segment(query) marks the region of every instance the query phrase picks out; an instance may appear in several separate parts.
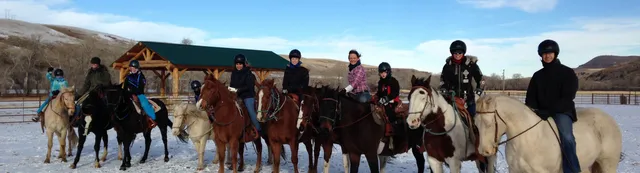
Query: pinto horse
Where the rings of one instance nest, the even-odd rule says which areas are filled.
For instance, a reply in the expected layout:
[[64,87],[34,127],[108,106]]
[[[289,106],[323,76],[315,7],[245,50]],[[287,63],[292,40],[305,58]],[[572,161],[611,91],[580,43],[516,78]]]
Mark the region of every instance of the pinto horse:
[[[471,160],[476,161],[479,172],[494,172],[495,155],[487,158],[489,164],[486,171],[481,164],[482,156],[476,152],[476,146],[473,140],[467,139],[474,137],[469,137],[470,129],[474,128],[473,122],[462,123],[463,116],[459,115],[458,111],[446,101],[446,97],[440,94],[429,85],[431,76],[426,79],[419,79],[412,75],[412,89],[409,94],[409,114],[406,121],[411,129],[415,129],[421,126],[424,127],[424,132],[422,148],[425,148],[428,155],[428,161],[432,171],[438,173],[444,172],[443,167],[443,162],[448,164],[451,172],[458,173],[460,172],[462,161]],[[476,133],[475,138],[478,138]]]
[[[70,168],[75,169],[78,162],[79,162],[83,148],[88,132],[92,132],[95,136],[94,150],[96,155],[94,164],[95,168],[101,168],[100,161],[105,162],[108,151],[108,135],[107,131],[113,127],[111,120],[111,115],[112,117],[114,107],[107,104],[107,94],[103,87],[96,87],[88,93],[82,104],[81,113],[76,117],[75,117],[73,122],[80,124],[78,126],[79,140],[79,144],[77,147],[77,154]],[[100,143],[101,139],[104,144],[103,148],[104,150],[102,157],[99,160]]]
[[[139,163],[145,163],[147,159],[152,139],[151,138],[151,132],[152,128],[148,125],[147,118],[143,110],[141,114],[135,109],[133,100],[130,96],[134,95],[125,89],[121,89],[121,85],[114,85],[110,89],[114,90],[114,96],[108,96],[108,103],[115,105],[114,110],[115,114],[112,116],[112,120],[114,128],[117,133],[118,147],[118,159],[122,158],[122,164],[119,170],[124,170],[131,166],[131,161],[130,148],[135,138],[137,133],[143,133],[145,140],[145,151]],[[159,99],[149,99],[157,104],[162,108],[156,113],[156,120],[157,126],[160,130],[164,147],[165,154],[164,161],[169,162],[167,142],[167,127],[171,127],[172,123],[168,118],[168,111],[165,104]],[[122,147],[124,147],[124,157],[122,157]]]
[[[298,173],[298,145],[303,135],[312,133],[309,128],[305,129],[308,124],[310,115],[309,107],[316,105],[312,96],[305,97],[305,106],[306,110],[300,117],[297,102],[289,96],[279,91],[276,87],[273,79],[268,79],[257,85],[259,89],[257,94],[258,102],[257,120],[266,124],[265,128],[267,133],[269,145],[274,155],[279,155],[284,151],[280,151],[284,144],[289,144],[291,153],[291,158],[294,168],[294,172]],[[309,157],[313,159],[312,150],[312,146],[310,138],[306,138],[307,140],[302,141],[306,146]],[[280,157],[274,157],[273,172],[279,172],[280,162]],[[309,159],[309,171],[312,171],[313,160]]]
[[[228,145],[232,154],[232,168],[234,173],[244,170],[244,135],[247,135],[247,130],[252,130],[250,123],[250,119],[247,113],[247,109],[236,101],[236,96],[229,91],[226,86],[211,75],[207,75],[202,86],[199,100],[196,105],[200,110],[206,110],[208,114],[213,114],[213,130],[216,134],[214,136],[214,141],[216,145],[216,151],[219,162],[218,172],[223,173],[225,160],[226,146]],[[261,168],[262,157],[262,144],[259,137],[253,140],[256,147],[257,159],[257,163],[254,172],[259,172]],[[238,166],[238,154],[240,157],[240,163]]]

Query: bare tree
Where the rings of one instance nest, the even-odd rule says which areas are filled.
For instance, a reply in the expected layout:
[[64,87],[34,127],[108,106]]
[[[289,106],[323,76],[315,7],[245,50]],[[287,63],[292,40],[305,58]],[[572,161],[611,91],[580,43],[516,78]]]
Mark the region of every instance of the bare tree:
[[182,44],[188,45],[192,45],[193,43],[193,41],[191,39],[187,38],[183,38],[181,41]]

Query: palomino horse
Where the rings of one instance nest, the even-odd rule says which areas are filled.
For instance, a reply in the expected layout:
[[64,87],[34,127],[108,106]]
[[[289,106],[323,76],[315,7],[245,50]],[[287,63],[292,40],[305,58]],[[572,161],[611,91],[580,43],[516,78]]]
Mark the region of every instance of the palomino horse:
[[[143,133],[145,140],[145,151],[139,163],[145,163],[149,152],[151,141],[151,130],[152,130],[148,124],[146,114],[138,112],[135,108],[133,99],[131,98],[133,94],[124,89],[121,88],[121,85],[115,85],[108,89],[112,90],[115,89],[113,93],[114,96],[109,95],[107,103],[115,105],[114,111],[115,113],[112,118],[114,128],[117,133],[117,138],[119,146],[118,155],[118,159],[122,159],[122,164],[119,170],[124,170],[131,166],[131,160],[130,149],[132,144],[135,139],[137,133]],[[167,142],[167,127],[171,127],[172,123],[168,118],[168,111],[165,105],[161,100],[155,98],[149,100],[156,103],[160,108],[160,110],[156,112],[156,120],[157,126],[160,130],[164,147],[165,154],[164,161],[169,162]],[[124,157],[122,157],[122,147],[124,147]]]
[[[495,155],[498,145],[506,143],[506,159],[509,166],[509,172],[562,172],[562,160],[559,136],[554,120],[548,120],[541,125],[542,120],[528,107],[520,101],[507,96],[487,95],[477,101],[478,114],[475,121],[480,133],[480,140],[479,152],[484,155]],[[576,108],[578,120],[573,126],[577,149],[577,154],[582,172],[605,172],[610,173],[617,172],[618,163],[621,159],[622,137],[620,129],[615,120],[608,114],[596,108]],[[500,136],[506,133],[507,140],[499,143]]]
[[[206,111],[201,111],[193,104],[183,103],[175,106],[173,115],[175,121],[173,125],[172,130],[173,135],[178,137],[182,141],[186,141],[187,138],[190,138],[194,145],[198,155],[198,165],[197,170],[199,171],[204,169],[204,163],[203,165],[205,147],[208,140],[214,140],[213,126],[209,123],[209,119]],[[183,130],[186,126],[187,133],[185,134]],[[214,157],[214,163],[218,160],[217,157]]]
[[[216,79],[211,75],[207,75],[202,86],[200,98],[196,105],[201,110],[206,110],[208,114],[214,114],[213,123],[213,131],[215,131],[214,140],[216,147],[216,151],[219,162],[218,173],[224,173],[224,166],[226,147],[228,144],[232,154],[232,168],[234,173],[244,169],[244,141],[243,136],[247,134],[247,130],[252,128],[250,125],[250,119],[244,106],[240,106],[236,101],[235,95],[230,92],[225,85]],[[256,145],[257,156],[257,163],[254,172],[259,172],[261,168],[262,156],[262,144],[259,137],[252,142]],[[240,163],[238,166],[238,154],[240,157]]]
[[[94,166],[97,168],[101,168],[100,161],[106,161],[108,142],[108,135],[107,131],[112,128],[111,117],[113,113],[113,106],[108,105],[106,101],[107,94],[103,87],[96,87],[89,92],[82,104],[82,109],[76,111],[81,111],[78,117],[74,117],[74,122],[78,123],[83,125],[78,125],[78,133],[81,134],[79,138],[79,144],[77,147],[77,154],[70,168],[75,169],[78,162],[79,162],[86,138],[89,132],[92,132],[95,136],[94,150],[95,152],[95,159]],[[103,148],[104,149],[102,157],[99,160],[100,143],[101,139],[104,145]]]
[[[74,87],[68,88],[62,87],[56,97],[51,99],[44,111],[44,115],[40,121],[42,130],[46,129],[46,134],[48,138],[47,148],[47,152],[44,163],[50,163],[53,135],[55,133],[59,140],[60,148],[58,158],[67,163],[66,157],[72,155],[72,150],[78,141],[76,133],[70,125],[69,117],[73,115],[75,111],[74,96]],[[68,138],[69,143],[68,150],[68,156],[65,152],[66,143],[65,138]]]
[[[294,167],[294,172],[298,173],[298,148],[299,140],[304,134],[300,132],[312,133],[309,130],[301,129],[300,125],[307,126],[309,120],[310,114],[309,106],[314,106],[315,104],[313,96],[307,96],[305,100],[305,105],[306,109],[301,118],[296,101],[279,91],[276,87],[273,79],[267,79],[258,85],[259,90],[257,94],[258,102],[257,120],[266,124],[265,128],[268,138],[268,142],[274,155],[278,156],[284,151],[280,151],[284,144],[289,144],[291,155],[291,160]],[[311,139],[307,138],[303,143],[305,144],[309,157],[313,159]],[[280,158],[275,156],[273,166],[273,171],[277,173],[280,169]],[[309,171],[312,172],[313,160],[309,159]]]
[[[421,126],[425,127],[422,147],[426,149],[428,156],[428,161],[432,171],[438,173],[444,172],[443,167],[443,162],[448,163],[451,172],[457,173],[461,172],[461,165],[462,161],[471,160],[475,160],[478,167],[479,172],[485,172],[480,163],[479,156],[476,152],[476,148],[473,140],[468,139],[472,123],[464,124],[463,118],[454,107],[447,102],[445,97],[440,94],[429,85],[431,76],[426,79],[419,79],[412,75],[412,89],[409,94],[409,114],[407,118],[407,123],[411,129],[415,129]],[[488,158],[488,172],[494,172],[495,155]]]

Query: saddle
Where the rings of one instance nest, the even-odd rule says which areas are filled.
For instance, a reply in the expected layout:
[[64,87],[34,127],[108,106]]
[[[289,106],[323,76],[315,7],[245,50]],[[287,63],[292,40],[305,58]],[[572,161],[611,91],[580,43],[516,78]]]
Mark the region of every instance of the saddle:
[[242,122],[244,123],[244,127],[243,132],[241,137],[242,142],[246,143],[249,142],[253,141],[259,138],[260,136],[256,128],[252,125],[250,117],[246,115],[248,115],[248,111],[246,107],[241,105],[244,105],[244,101],[241,99],[237,99],[234,103],[242,118]]
[[[138,97],[134,95],[132,98],[134,102],[134,106],[138,114],[141,114],[142,112],[141,106],[139,101]],[[158,104],[151,99],[147,99],[150,104],[151,104],[153,108],[156,113],[161,110],[161,107],[157,105]]]
[[289,97],[297,103],[299,103],[300,99],[299,101],[299,96],[296,94],[290,93],[286,95],[290,96]]
[[469,156],[470,158],[468,159],[477,159],[481,161],[486,162],[485,158],[478,154],[478,150],[477,149],[479,145],[479,132],[477,128],[474,123],[473,118],[466,108],[466,104],[465,100],[459,97],[455,97],[455,105],[461,117],[462,121],[467,127],[471,127],[470,130],[469,137],[468,135],[469,140],[473,141],[473,142],[476,147],[474,147],[476,150],[476,154]]

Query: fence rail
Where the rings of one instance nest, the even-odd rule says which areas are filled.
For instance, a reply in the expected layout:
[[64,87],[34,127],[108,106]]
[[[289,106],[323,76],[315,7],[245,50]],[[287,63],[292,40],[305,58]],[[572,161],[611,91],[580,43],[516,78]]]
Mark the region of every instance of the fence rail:
[[[30,97],[0,97],[0,123],[12,123],[31,122],[31,118],[35,115],[36,111],[45,98],[44,96],[34,96]],[[640,105],[640,93],[634,92],[583,92],[577,94],[574,100],[575,104],[598,104],[621,105]],[[164,101],[171,113],[173,105],[185,102],[194,103],[193,96],[185,94],[177,97],[152,95],[148,98],[158,98]],[[510,96],[518,99],[524,102],[526,96],[526,92],[518,91],[510,91],[506,92],[498,91],[487,91],[486,94],[498,94]],[[408,91],[401,91],[401,98],[406,101]]]

